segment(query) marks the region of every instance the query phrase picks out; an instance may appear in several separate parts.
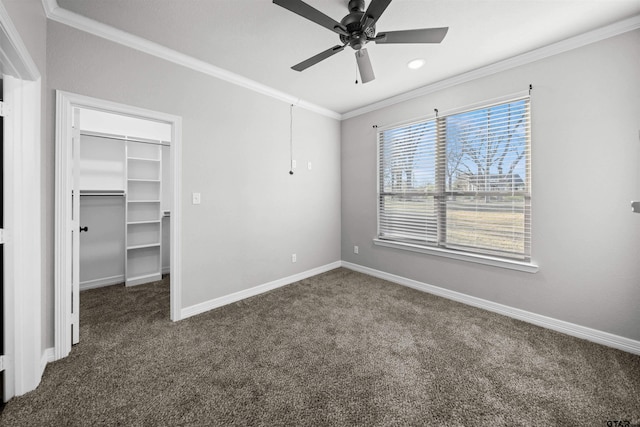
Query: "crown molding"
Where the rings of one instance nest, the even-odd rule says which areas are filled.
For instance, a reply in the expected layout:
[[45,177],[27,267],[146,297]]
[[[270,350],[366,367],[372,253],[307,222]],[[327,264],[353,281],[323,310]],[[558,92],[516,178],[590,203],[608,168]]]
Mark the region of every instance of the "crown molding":
[[344,120],[364,114],[461,84],[534,62],[640,28],[640,15],[635,16],[541,48],[454,76],[350,111],[342,114],[304,100],[255,81],[153,42],[61,8],[57,5],[57,0],[42,0],[43,5],[47,18],[71,27],[137,50],[248,89],[300,107],[313,112],[338,120]]
[[464,83],[524,65],[584,46],[640,28],[640,14],[636,16],[549,45],[464,73],[397,95],[342,114],[342,120],[344,120],[435,92]]
[[323,107],[303,100],[299,98],[203,61],[150,41],[59,7],[56,0],[42,0],[43,8],[48,19],[54,21],[148,54],[211,76],[279,100],[331,118],[339,120],[342,118],[341,114]]

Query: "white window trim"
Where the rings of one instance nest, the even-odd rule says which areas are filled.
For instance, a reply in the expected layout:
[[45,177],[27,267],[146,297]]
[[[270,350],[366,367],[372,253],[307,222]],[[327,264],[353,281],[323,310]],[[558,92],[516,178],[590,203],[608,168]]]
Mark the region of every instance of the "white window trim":
[[423,246],[409,243],[385,240],[374,238],[373,241],[374,245],[414,252],[443,257],[458,260],[470,262],[529,273],[536,273],[539,269],[537,264],[499,258],[480,254],[476,254],[465,252],[461,252],[442,248]]

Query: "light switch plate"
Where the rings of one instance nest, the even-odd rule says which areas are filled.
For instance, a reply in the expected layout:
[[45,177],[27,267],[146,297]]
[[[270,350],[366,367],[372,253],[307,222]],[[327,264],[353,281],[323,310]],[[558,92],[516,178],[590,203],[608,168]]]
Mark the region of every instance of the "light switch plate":
[[192,204],[197,205],[199,205],[201,202],[201,193],[195,192],[193,193],[192,194]]

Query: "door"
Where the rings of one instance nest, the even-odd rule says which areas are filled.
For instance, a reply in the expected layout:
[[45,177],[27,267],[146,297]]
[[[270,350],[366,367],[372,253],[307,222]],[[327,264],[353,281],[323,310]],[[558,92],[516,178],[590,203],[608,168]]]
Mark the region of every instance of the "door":
[[80,229],[81,225],[80,218],[80,111],[77,107],[73,109],[72,142],[72,167],[73,171],[72,176],[72,193],[71,198],[72,202],[71,213],[71,249],[72,253],[71,292],[71,333],[72,345],[79,343],[79,294],[80,272]]
[[[4,133],[3,118],[0,113],[0,357],[4,357],[4,270],[4,183]],[[3,365],[0,374],[0,412],[4,407],[4,390],[5,388],[4,367]],[[3,87],[2,80],[0,80],[0,104],[3,100]]]

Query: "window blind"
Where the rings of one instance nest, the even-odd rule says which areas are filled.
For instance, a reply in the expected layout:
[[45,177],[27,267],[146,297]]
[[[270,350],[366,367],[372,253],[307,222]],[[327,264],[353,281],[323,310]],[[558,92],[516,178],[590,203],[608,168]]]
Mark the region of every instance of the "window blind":
[[531,247],[530,138],[530,99],[526,97],[378,132],[379,153],[378,235],[380,239],[412,243],[520,260],[529,260]]

